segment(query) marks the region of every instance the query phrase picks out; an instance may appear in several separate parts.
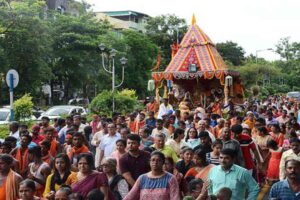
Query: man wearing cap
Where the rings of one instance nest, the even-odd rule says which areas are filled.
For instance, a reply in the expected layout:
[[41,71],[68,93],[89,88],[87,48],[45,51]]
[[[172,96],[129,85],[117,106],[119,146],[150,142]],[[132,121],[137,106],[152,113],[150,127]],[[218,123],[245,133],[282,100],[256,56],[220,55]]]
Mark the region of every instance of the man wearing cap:
[[172,105],[169,104],[168,99],[169,98],[164,98],[163,101],[163,103],[161,104],[159,108],[158,117],[156,118],[161,119],[162,119],[162,116],[167,115],[168,115],[170,111],[173,112],[173,108]]

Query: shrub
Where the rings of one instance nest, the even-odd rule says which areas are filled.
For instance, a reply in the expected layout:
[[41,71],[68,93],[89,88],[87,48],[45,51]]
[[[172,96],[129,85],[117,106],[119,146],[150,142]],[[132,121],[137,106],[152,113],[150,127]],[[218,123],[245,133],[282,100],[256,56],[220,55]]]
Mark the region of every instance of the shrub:
[[19,99],[14,102],[14,108],[15,120],[17,121],[21,121],[27,119],[25,118],[30,118],[32,114],[32,110],[33,106],[32,97],[28,94],[26,94]]
[[[137,109],[141,108],[141,106],[134,90],[124,89],[125,90],[115,92],[114,96],[115,100],[115,110],[116,112],[120,112],[124,114],[127,112],[131,112]],[[100,114],[101,115],[105,114],[106,115],[111,115],[112,113],[112,106],[113,94],[109,91],[105,90],[96,96],[92,101],[90,105],[90,109],[92,113]]]

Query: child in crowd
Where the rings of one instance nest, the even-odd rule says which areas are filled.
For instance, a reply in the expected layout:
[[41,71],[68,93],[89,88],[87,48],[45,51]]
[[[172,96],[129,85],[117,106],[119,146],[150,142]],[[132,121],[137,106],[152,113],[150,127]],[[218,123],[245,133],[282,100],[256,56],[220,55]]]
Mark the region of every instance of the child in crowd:
[[220,151],[222,150],[223,146],[222,140],[218,139],[216,139],[216,141],[212,144],[213,150],[213,151],[206,154],[207,159],[208,163],[216,165],[219,165],[220,163],[219,157],[220,155]]
[[183,155],[183,159],[178,162],[177,161],[176,168],[179,172],[185,176],[186,172],[191,168],[194,166],[194,162],[192,161],[194,154],[192,149],[187,147],[186,147],[181,150],[181,151]]

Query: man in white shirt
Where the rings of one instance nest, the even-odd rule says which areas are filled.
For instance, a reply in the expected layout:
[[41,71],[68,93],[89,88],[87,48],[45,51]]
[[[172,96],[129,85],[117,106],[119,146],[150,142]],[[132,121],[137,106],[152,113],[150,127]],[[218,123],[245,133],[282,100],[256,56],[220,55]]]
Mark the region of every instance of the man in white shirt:
[[275,119],[281,124],[284,124],[289,121],[289,117],[287,115],[287,110],[283,110],[282,113],[283,114]]
[[154,139],[155,135],[163,133],[161,134],[164,134],[166,139],[170,138],[170,134],[169,130],[164,127],[163,126],[163,120],[161,119],[157,119],[156,124],[156,128],[152,130],[152,134],[151,135]]
[[19,141],[20,137],[19,130],[19,124],[16,122],[12,122],[11,124],[10,122],[9,128],[10,132],[9,136],[13,136],[15,138]]
[[76,115],[73,117],[73,121],[74,125],[78,126],[78,132],[84,133],[84,128],[87,126],[83,124],[81,122],[81,116],[80,115]]
[[100,154],[99,165],[104,157],[105,158],[110,157],[114,150],[115,150],[116,146],[116,141],[119,139],[121,139],[121,135],[120,134],[116,132],[116,128],[114,124],[112,123],[111,123],[107,125],[108,130],[108,134],[107,134],[103,136],[99,146],[100,146]]
[[173,114],[173,109],[172,104],[171,106],[168,102],[168,98],[164,98],[163,101],[163,103],[161,104],[159,108],[158,117],[156,118],[161,119],[163,118],[161,117],[170,113],[168,112],[172,112]]

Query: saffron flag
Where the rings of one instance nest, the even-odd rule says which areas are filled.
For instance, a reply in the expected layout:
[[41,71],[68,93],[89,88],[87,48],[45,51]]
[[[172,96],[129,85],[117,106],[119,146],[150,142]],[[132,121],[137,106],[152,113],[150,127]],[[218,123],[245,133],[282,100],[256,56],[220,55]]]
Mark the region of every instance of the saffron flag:
[[161,55],[162,54],[158,53],[157,60],[157,62],[153,69],[151,71],[157,70],[158,69],[161,62]]

